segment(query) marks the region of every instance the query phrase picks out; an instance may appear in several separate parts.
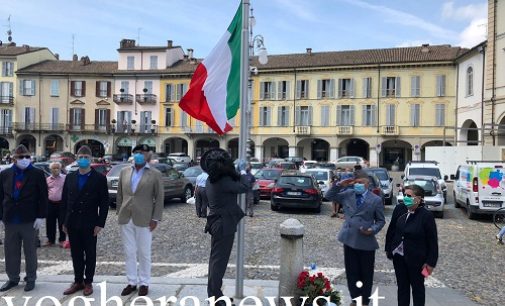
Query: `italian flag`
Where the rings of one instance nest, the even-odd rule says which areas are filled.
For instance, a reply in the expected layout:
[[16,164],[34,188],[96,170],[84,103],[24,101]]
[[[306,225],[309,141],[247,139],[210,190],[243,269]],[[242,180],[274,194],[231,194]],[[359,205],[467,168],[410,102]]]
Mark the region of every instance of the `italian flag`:
[[194,118],[204,122],[216,132],[220,135],[224,134],[233,128],[228,124],[228,120],[236,116],[240,103],[240,73],[241,51],[242,3],[238,9],[230,25],[225,33],[211,52],[197,67],[192,78],[188,92],[186,93],[179,104],[180,108]]

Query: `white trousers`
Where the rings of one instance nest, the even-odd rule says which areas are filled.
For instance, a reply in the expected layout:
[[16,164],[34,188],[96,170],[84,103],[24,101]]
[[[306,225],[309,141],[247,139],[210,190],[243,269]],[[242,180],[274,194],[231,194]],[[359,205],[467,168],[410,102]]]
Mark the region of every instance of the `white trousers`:
[[[121,233],[125,256],[127,282],[133,286],[149,286],[151,274],[151,256],[152,234],[148,227],[139,227],[133,224],[132,219],[126,224],[121,226]],[[138,261],[138,273],[137,270],[137,259]]]

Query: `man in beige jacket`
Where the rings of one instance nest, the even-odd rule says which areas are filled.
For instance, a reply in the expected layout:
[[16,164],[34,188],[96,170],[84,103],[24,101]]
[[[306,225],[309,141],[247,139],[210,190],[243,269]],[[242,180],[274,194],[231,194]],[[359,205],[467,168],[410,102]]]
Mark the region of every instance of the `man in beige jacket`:
[[[126,272],[128,283],[120,295],[125,296],[137,290],[139,284],[138,296],[144,296],[148,294],[151,271],[151,255],[152,233],[159,221],[161,221],[164,202],[164,193],[162,175],[157,169],[149,166],[149,162],[152,155],[147,145],[137,145],[133,150],[133,165],[125,168],[120,172],[117,195],[117,210],[125,256]],[[138,261],[138,272],[137,269],[137,259]]]

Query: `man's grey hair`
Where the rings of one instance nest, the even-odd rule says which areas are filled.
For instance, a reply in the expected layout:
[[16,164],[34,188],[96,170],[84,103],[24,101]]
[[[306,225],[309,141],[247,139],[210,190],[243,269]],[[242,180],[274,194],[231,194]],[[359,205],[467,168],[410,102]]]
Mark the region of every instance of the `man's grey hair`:
[[62,164],[58,161],[54,161],[49,164],[49,168],[52,169],[54,165],[55,167],[55,165],[57,166],[61,169],[62,168]]

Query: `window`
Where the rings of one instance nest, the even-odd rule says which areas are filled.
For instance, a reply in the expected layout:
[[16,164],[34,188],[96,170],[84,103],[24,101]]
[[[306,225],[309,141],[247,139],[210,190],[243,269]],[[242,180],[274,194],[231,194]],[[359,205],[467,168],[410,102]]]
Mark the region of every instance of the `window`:
[[20,85],[20,91],[23,96],[34,96],[35,94],[35,81],[33,80],[21,80]]
[[106,109],[98,109],[98,115],[97,122],[98,126],[102,127],[107,125],[107,120],[108,114],[107,116],[108,110]]
[[148,90],[144,93],[147,94],[152,94],[153,92],[153,81],[144,81],[144,89],[146,89]]
[[436,104],[436,120],[435,125],[438,126],[444,126],[445,124],[445,104]]
[[473,94],[473,69],[472,67],[468,67],[467,69],[466,76],[466,95],[468,96],[472,96]]
[[150,69],[154,69],[153,70],[158,68],[158,56],[152,55],[154,56],[150,56]]
[[2,65],[2,76],[5,77],[11,77],[13,76],[14,68],[14,63],[12,62],[3,62]]
[[374,105],[363,105],[362,110],[363,110],[362,123],[363,126],[373,126],[376,124],[375,121],[376,116],[375,113],[376,106]]
[[372,78],[370,77],[363,79],[363,97],[366,98],[371,98],[372,96]]
[[71,109],[71,117],[72,127],[75,128],[80,128],[83,123],[82,121],[83,109],[79,108],[75,108]]
[[187,121],[187,116],[186,112],[182,111],[181,112],[181,127],[186,127],[188,126]]
[[317,80],[317,88],[318,92],[317,95],[318,99],[327,98],[333,98],[334,96],[335,81],[332,79],[325,79],[321,80]]
[[108,97],[110,94],[110,82],[104,81],[99,81],[97,82],[96,95],[98,97]]
[[85,96],[85,82],[83,81],[71,81],[71,95],[75,97],[81,97]]
[[140,114],[140,132],[143,133],[150,132],[151,128],[152,112],[150,111],[141,111]]
[[129,82],[127,81],[121,81],[121,85],[120,89],[123,89],[123,94],[129,94]]
[[296,125],[301,126],[311,126],[312,124],[312,106],[297,106],[296,111]]
[[338,105],[337,108],[337,120],[336,125],[339,126],[349,126],[354,125],[354,105]]
[[165,100],[166,102],[170,102],[175,101],[175,95],[174,88],[173,84],[166,84]]
[[260,100],[273,100],[275,97],[275,92],[274,83],[272,82],[260,82]]
[[339,79],[339,88],[338,97],[341,98],[347,98],[354,97],[354,80],[352,79]]
[[271,124],[271,112],[270,107],[260,107],[260,120],[259,125],[262,126],[270,126]]
[[324,105],[322,106],[321,107],[321,126],[325,127],[329,126],[329,107],[328,105]]
[[395,115],[396,105],[394,104],[387,104],[386,107],[386,125],[389,126],[394,126],[395,124]]
[[187,86],[187,85],[183,83],[181,84],[177,84],[177,88],[176,99],[178,101],[180,101],[186,92]]
[[420,95],[420,76],[412,76],[411,79],[411,96],[414,97],[419,97]]
[[440,97],[445,96],[445,90],[446,76],[444,75],[438,75],[436,78],[436,96]]
[[420,126],[420,104],[412,104],[411,107],[411,126],[416,127]]
[[13,83],[11,82],[0,82],[0,103],[7,103],[9,104],[13,102]]
[[117,114],[117,131],[120,132],[129,132],[131,127],[130,125],[132,116],[132,112],[130,111],[118,111]]
[[309,97],[309,81],[307,80],[297,80],[296,89],[296,99],[308,99]]
[[384,97],[400,97],[401,95],[401,86],[400,77],[383,77],[381,81],[381,96]]
[[53,97],[58,97],[59,95],[59,80],[51,80],[51,84],[50,95]]
[[0,130],[4,133],[11,133],[12,131],[12,110],[5,109],[1,109],[0,112]]
[[279,81],[278,84],[278,100],[289,100],[290,84],[290,82],[288,81]]
[[135,60],[134,56],[127,56],[127,69],[130,70],[134,70],[134,58]]
[[174,120],[174,113],[172,108],[168,107],[166,108],[165,109],[165,127],[169,127],[173,126]]
[[278,121],[277,125],[280,126],[289,126],[289,107],[285,106],[280,106],[282,107],[278,107]]
[[35,122],[35,108],[31,107],[25,107],[25,113],[24,120],[26,124],[34,124]]

